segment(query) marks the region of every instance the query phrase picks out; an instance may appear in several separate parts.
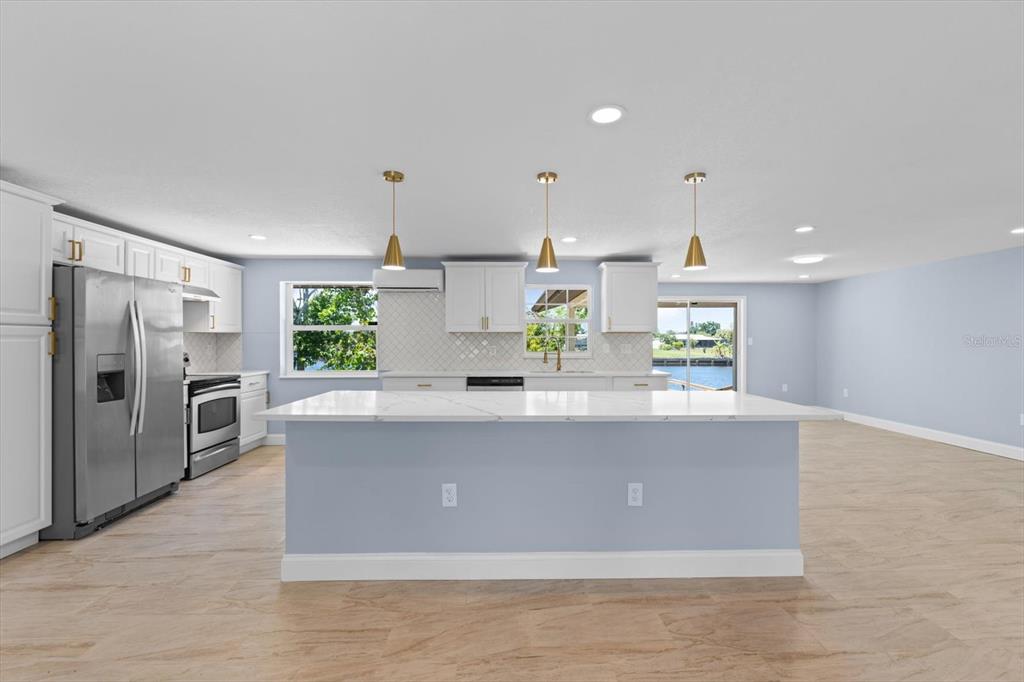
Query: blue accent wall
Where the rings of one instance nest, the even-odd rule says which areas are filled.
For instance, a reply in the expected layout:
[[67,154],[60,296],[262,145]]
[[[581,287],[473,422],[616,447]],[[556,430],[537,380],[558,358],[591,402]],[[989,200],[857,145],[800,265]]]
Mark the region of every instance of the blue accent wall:
[[[817,401],[820,405],[864,415],[1018,446],[1022,445],[1021,415],[1024,411],[1024,352],[1021,342],[1024,331],[1024,248],[1015,248],[823,283],[817,287]],[[847,388],[850,396],[843,398],[843,388]]]
[[[738,354],[746,354],[747,370],[747,392],[763,396],[803,404],[816,404],[816,286],[812,284],[711,284],[661,283],[658,296],[746,296],[747,329],[743,331]],[[788,384],[788,392],[782,392],[782,384]],[[748,345],[749,338],[753,338],[753,345]]]

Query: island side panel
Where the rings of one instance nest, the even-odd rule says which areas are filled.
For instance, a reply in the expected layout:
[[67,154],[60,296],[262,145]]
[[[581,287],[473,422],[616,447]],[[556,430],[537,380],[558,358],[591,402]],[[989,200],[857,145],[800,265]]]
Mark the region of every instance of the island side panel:
[[[533,423],[288,422],[287,427],[286,472],[286,554],[509,552],[784,549],[799,549],[798,422],[583,422]],[[643,507],[627,507],[627,482],[644,483]],[[441,507],[441,484],[458,484],[458,507]]]

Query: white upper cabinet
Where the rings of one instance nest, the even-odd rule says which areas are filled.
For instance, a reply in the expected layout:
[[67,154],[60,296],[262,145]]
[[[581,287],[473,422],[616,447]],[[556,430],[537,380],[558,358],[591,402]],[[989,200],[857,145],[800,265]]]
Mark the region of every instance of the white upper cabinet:
[[155,256],[156,248],[150,244],[128,239],[126,243],[126,263],[125,274],[138,277],[155,278]]
[[49,301],[52,285],[51,269],[52,205],[60,201],[3,182],[0,186],[0,324],[37,325],[49,325]]
[[525,265],[505,267],[487,267],[486,272],[486,330],[493,332],[514,332],[523,333],[525,321],[524,301],[525,275]]
[[72,263],[72,250],[78,247],[73,246],[74,238],[74,226],[70,223],[58,219],[54,219],[50,222],[52,226],[51,231],[52,235],[51,248],[52,261],[60,263]]
[[222,300],[210,303],[211,325],[212,331],[221,332],[240,333],[242,329],[242,273],[240,269],[217,263],[209,263],[210,282],[209,286]]
[[197,287],[210,288],[210,262],[203,258],[186,254],[184,261],[184,275],[183,282]]
[[486,305],[485,304],[486,268],[482,266],[463,265],[451,266],[445,263],[445,310],[446,332],[470,332],[483,331]]
[[522,333],[525,321],[523,306],[526,262],[500,263],[445,262],[445,304],[446,332],[511,332]]
[[126,240],[124,234],[106,227],[61,214],[55,214],[53,218],[54,224],[54,241],[59,240],[64,245],[60,251],[54,246],[55,260],[77,264],[100,270],[125,274],[125,252]]
[[616,263],[600,263],[601,277],[601,332],[653,332],[657,330],[657,263],[634,263],[630,262]]
[[181,252],[159,247],[156,247],[154,257],[155,265],[154,278],[159,280],[173,282],[183,282],[185,275],[184,265],[185,255]]

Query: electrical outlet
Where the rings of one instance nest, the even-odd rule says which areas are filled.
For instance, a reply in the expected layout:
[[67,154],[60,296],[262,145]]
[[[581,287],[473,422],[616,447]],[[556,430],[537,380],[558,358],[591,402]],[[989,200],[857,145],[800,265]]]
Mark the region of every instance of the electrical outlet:
[[781,388],[782,392],[788,392],[788,385],[787,383],[783,383]]
[[643,506],[643,484],[639,482],[633,482],[631,483],[627,483],[627,505],[630,506],[639,507]]
[[454,483],[444,483],[441,487],[442,507],[457,507],[457,485]]
[[848,388],[843,388],[842,390],[842,394],[844,398],[848,398],[849,396],[849,392]]

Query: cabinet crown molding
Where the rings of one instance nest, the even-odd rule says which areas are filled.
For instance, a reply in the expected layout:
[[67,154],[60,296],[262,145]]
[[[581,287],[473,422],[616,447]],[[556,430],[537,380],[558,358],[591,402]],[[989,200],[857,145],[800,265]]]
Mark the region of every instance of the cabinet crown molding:
[[450,267],[516,267],[525,268],[529,263],[525,261],[442,261],[442,265],[447,268]]
[[5,181],[0,181],[0,190],[15,195],[49,205],[53,206],[65,203],[64,200],[27,188]]
[[654,267],[656,268],[662,264],[659,262],[645,261],[641,262],[633,261],[606,261],[599,264],[598,268],[602,270],[612,267],[636,267],[640,268],[647,267]]

